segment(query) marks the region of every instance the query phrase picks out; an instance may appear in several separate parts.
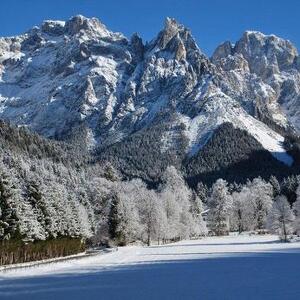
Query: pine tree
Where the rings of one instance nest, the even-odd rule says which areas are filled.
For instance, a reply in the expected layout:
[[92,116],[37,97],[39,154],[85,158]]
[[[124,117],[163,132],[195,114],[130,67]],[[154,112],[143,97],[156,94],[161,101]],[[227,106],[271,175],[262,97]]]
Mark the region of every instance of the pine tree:
[[287,197],[289,202],[292,203],[296,201],[296,191],[299,183],[296,176],[291,175],[293,176],[289,176],[284,179],[282,184],[281,193]]
[[44,228],[46,226],[45,223],[47,218],[49,217],[46,210],[46,205],[44,200],[42,196],[41,186],[42,186],[41,182],[37,183],[36,181],[32,180],[30,180],[27,184],[26,194],[25,197],[26,199],[29,203],[34,213],[37,217],[38,222],[40,222]]
[[279,183],[276,177],[272,175],[270,178],[270,180],[269,180],[272,186],[273,186],[274,196],[275,197],[276,197],[281,194],[281,188]]
[[105,178],[111,181],[116,181],[120,180],[120,176],[115,168],[109,163],[108,163],[104,166],[103,170],[104,168],[104,174],[103,174]]
[[197,187],[196,191],[197,195],[202,203],[206,203],[207,202],[208,194],[208,189],[206,185],[200,181],[197,185]]
[[229,221],[232,205],[232,198],[228,191],[227,182],[222,179],[218,179],[212,187],[212,191],[207,203],[209,211],[208,214],[208,225],[211,231],[217,235],[221,235],[228,234],[229,230]]
[[119,214],[119,203],[120,201],[117,195],[113,195],[111,202],[111,206],[109,215],[108,220],[108,225],[110,237],[113,240],[121,241],[123,239],[122,234],[118,229],[119,227],[119,223],[121,222]]
[[13,237],[18,234],[18,222],[16,205],[15,201],[19,196],[19,192],[16,185],[13,182],[2,166],[2,170],[0,176],[0,208],[1,212],[0,227],[0,238],[7,240]]

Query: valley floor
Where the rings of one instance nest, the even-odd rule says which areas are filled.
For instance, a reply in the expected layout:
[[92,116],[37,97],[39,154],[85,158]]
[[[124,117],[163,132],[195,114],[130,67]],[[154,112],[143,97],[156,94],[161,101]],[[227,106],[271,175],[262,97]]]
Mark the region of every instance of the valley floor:
[[0,299],[37,299],[41,300],[50,299],[166,299],[300,299],[300,242],[283,244],[279,242],[275,236],[256,236],[240,235],[242,236],[210,237],[199,240],[186,241],[160,246],[144,247],[140,246],[124,247],[115,252],[96,256],[44,265],[33,266],[25,269],[14,269],[0,272]]

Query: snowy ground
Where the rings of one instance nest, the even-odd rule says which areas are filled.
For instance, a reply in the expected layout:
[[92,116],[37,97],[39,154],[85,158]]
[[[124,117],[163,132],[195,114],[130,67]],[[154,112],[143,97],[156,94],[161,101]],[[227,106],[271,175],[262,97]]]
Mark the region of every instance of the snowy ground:
[[286,244],[278,242],[275,236],[229,236],[231,237],[207,238],[200,240],[186,241],[162,246],[144,247],[129,247],[121,248],[116,252],[64,262],[59,262],[47,265],[41,265],[24,269],[5,271],[0,272],[0,299],[37,299],[41,300],[50,299],[189,299],[300,299],[300,242]]

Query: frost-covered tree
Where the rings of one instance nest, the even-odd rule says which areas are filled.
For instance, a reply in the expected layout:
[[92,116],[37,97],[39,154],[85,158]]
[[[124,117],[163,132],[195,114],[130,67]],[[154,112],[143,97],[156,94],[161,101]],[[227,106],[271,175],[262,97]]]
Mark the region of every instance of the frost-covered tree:
[[86,220],[87,212],[84,212],[85,208],[78,200],[77,195],[75,195],[74,191],[69,191],[66,186],[58,183],[53,184],[49,184],[44,188],[43,193],[45,200],[44,214],[48,216],[45,221],[45,228],[50,236],[54,238],[59,236],[78,237],[88,237],[84,234],[88,234],[89,230],[87,230],[88,225],[87,224],[88,220]]
[[166,219],[166,223],[164,236],[165,240],[170,240],[178,238],[179,234],[178,229],[180,225],[180,203],[177,202],[176,197],[173,192],[169,189],[165,189],[159,193],[159,198],[162,203],[164,211],[165,211]]
[[232,197],[233,202],[232,203],[232,210],[230,219],[231,229],[236,230],[240,233],[246,230],[252,229],[250,227],[251,218],[249,218],[249,201],[248,203],[250,191],[247,187],[245,187],[239,192],[233,192]]
[[192,225],[191,232],[193,236],[205,236],[207,233],[207,228],[206,223],[203,219],[203,215],[204,211],[203,204],[201,200],[196,193],[193,193],[191,200],[190,212],[191,212],[193,222]]
[[157,216],[156,237],[159,245],[161,241],[163,242],[167,239],[166,237],[168,225],[168,221],[165,209],[161,200],[160,198],[157,202],[158,205]]
[[61,210],[64,210],[63,209],[59,203],[63,200],[62,198],[62,194],[60,190],[60,185],[53,185],[48,182],[44,187],[42,191],[43,199],[44,197],[45,209],[45,230],[47,231],[50,238],[55,238],[59,235],[62,234],[62,229],[61,225],[62,221],[60,218],[62,213]]
[[157,194],[152,190],[143,190],[140,196],[140,206],[141,222],[144,226],[144,231],[146,238],[146,242],[149,247],[151,244],[151,240],[156,237],[157,233],[157,230],[159,226],[159,214],[158,207],[159,209]]
[[103,174],[104,178],[105,178],[113,182],[120,181],[121,176],[120,175],[117,171],[110,163],[106,163],[103,167]]
[[229,220],[231,212],[232,206],[232,198],[228,191],[228,187],[226,181],[222,179],[218,179],[213,185],[210,197],[208,198],[207,205],[209,210],[208,213],[208,225],[209,229],[217,235],[223,235],[229,233]]
[[277,234],[281,237],[282,241],[283,239],[286,243],[288,239],[288,235],[292,233],[293,231],[294,214],[285,196],[277,196],[268,215],[268,219],[267,226],[272,233],[275,233]]
[[115,196],[115,183],[108,180],[104,178],[99,177],[95,177],[89,182],[87,192],[90,201],[94,211],[95,217],[95,234],[92,240],[96,244],[107,243],[110,238],[109,220],[109,216],[111,212],[111,207],[112,201]]
[[109,229],[111,237],[117,244],[121,245],[125,245],[130,242],[134,241],[138,234],[139,228],[139,217],[137,211],[136,206],[131,197],[133,195],[123,193],[115,196],[111,204],[111,211],[109,217]]
[[169,166],[165,171],[162,177],[162,183],[159,188],[159,197],[163,203],[165,209],[167,221],[167,226],[165,235],[167,239],[178,239],[205,234],[205,225],[200,210],[202,210],[202,201],[188,188],[182,175],[174,166]]
[[208,194],[208,188],[204,183],[200,181],[197,185],[196,193],[202,203],[206,203],[207,202]]
[[20,231],[24,237],[25,240],[44,240],[48,238],[48,234],[46,228],[46,223],[51,216],[52,215],[48,215],[46,208],[46,199],[43,199],[41,190],[42,186],[41,181],[39,184],[33,180],[28,180],[25,191],[23,197],[17,206],[17,210],[20,222]]
[[249,199],[248,199],[250,211],[249,212],[252,216],[254,227],[254,229],[264,229],[266,226],[267,216],[272,206],[273,202],[273,186],[259,177],[252,180],[252,182],[248,182],[247,186],[249,190],[249,195],[248,193]]
[[94,234],[96,223],[95,215],[93,207],[89,200],[89,197],[85,186],[80,186],[79,188],[75,190],[75,194],[77,195],[78,209],[78,213],[82,230],[83,236],[84,237],[90,237],[94,235]]

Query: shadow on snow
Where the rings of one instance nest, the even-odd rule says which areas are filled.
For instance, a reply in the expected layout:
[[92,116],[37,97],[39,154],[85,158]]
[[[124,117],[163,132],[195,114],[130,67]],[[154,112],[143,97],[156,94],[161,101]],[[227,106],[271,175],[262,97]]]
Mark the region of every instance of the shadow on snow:
[[299,283],[300,271],[300,249],[265,252],[240,253],[200,259],[164,261],[158,261],[154,263],[146,262],[142,264],[117,267],[97,271],[86,269],[86,273],[76,274],[47,275],[38,277],[10,279],[1,279],[0,284],[0,299],[17,299],[28,300],[41,299],[45,300],[54,299],[174,299],[300,299],[300,287]]

